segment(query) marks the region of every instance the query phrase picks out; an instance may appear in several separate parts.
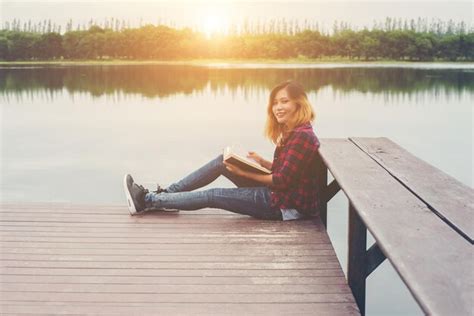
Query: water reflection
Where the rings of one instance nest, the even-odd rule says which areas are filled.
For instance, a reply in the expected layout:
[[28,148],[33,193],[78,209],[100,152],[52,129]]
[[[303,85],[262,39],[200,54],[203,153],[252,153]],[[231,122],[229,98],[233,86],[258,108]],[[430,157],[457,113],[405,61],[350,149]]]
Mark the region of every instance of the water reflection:
[[153,65],[129,65],[111,66],[65,66],[43,67],[5,67],[0,69],[0,93],[7,101],[12,98],[54,98],[65,89],[69,94],[87,93],[94,97],[110,96],[119,101],[127,94],[137,94],[147,98],[164,98],[179,94],[189,95],[202,92],[209,87],[213,94],[228,91],[232,94],[237,92],[246,95],[255,95],[255,93],[265,93],[278,82],[290,79],[294,79],[302,83],[309,92],[316,92],[329,85],[337,94],[358,92],[382,95],[387,98],[396,98],[429,92],[429,96],[450,95],[455,96],[461,93],[474,91],[474,72],[469,69],[430,69],[400,68],[343,68],[321,69],[237,69],[191,66]]
[[[270,159],[274,148],[262,135],[268,91],[276,83],[293,77],[304,84],[318,116],[314,126],[318,137],[386,136],[417,156],[472,187],[472,130],[474,83],[474,73],[469,69],[355,68],[291,69],[245,69],[180,66],[147,66],[17,67],[0,69],[1,130],[0,201],[15,202],[52,202],[124,204],[121,180],[124,173],[131,173],[143,184],[153,189],[156,182],[167,185],[219,154],[221,149],[230,143],[239,143]],[[367,315],[393,314],[417,315],[422,313],[394,271],[385,262],[368,280]],[[347,199],[340,194],[329,205],[329,235],[343,267],[346,261]],[[215,186],[233,186],[224,179]],[[377,296],[390,290],[390,295]]]

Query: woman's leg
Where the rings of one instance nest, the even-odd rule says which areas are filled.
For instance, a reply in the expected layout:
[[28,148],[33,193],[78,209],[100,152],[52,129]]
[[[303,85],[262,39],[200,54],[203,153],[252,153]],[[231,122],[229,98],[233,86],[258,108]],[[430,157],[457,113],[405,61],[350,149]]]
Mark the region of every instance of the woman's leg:
[[282,220],[281,211],[277,208],[271,206],[271,191],[266,187],[252,187],[250,188],[218,188],[200,191],[171,193],[147,193],[145,196],[145,203],[147,208],[156,208],[190,210],[195,210],[205,208],[217,208],[262,219],[275,220]]
[[241,177],[234,175],[228,171],[223,163],[223,155],[219,155],[219,156],[197,170],[193,172],[178,182],[172,184],[164,190],[167,192],[172,193],[192,191],[202,187],[212,182],[221,175],[223,175],[231,181],[238,187],[257,187],[262,185],[257,182]]

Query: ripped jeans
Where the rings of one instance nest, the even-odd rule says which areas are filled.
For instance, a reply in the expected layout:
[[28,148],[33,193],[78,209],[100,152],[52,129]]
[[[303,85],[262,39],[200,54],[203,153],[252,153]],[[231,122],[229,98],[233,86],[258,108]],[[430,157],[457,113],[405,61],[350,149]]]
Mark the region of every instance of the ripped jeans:
[[[166,188],[166,192],[159,193],[151,192],[146,194],[145,201],[147,208],[157,208],[187,210],[195,210],[205,208],[217,208],[227,210],[232,212],[251,216],[256,218],[270,220],[282,220],[282,215],[279,208],[271,206],[271,192],[269,188],[255,181],[235,175],[228,171],[223,163],[223,155],[219,156],[179,181]],[[199,191],[193,191],[212,182],[221,175],[223,175],[235,184],[238,188],[216,188]]]

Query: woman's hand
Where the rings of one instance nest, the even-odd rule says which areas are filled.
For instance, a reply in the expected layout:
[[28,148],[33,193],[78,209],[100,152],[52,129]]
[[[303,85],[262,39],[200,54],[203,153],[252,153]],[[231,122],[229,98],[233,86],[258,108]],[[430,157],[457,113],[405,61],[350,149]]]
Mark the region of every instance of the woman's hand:
[[235,165],[232,164],[226,161],[223,161],[223,163],[226,167],[227,170],[234,174],[238,176],[245,176],[246,172],[240,168]]
[[270,174],[261,174],[250,172],[245,171],[240,168],[237,166],[232,164],[225,161],[223,161],[223,163],[230,172],[238,176],[245,177],[254,181],[262,183],[264,185],[269,186],[273,185],[273,176]]
[[249,151],[247,157],[248,158],[249,158],[255,161],[260,165],[262,165],[262,162],[263,158],[255,152],[251,151]]

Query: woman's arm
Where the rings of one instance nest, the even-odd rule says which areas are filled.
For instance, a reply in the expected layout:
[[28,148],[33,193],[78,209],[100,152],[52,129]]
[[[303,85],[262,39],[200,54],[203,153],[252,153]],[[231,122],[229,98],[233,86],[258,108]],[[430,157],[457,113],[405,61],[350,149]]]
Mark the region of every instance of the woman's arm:
[[253,159],[263,167],[269,170],[271,170],[272,166],[272,162],[266,160],[256,153],[252,151],[249,151],[247,157]]
[[271,170],[272,166],[272,162],[269,161],[262,158],[261,162],[260,160],[260,165],[265,168],[269,170]]

